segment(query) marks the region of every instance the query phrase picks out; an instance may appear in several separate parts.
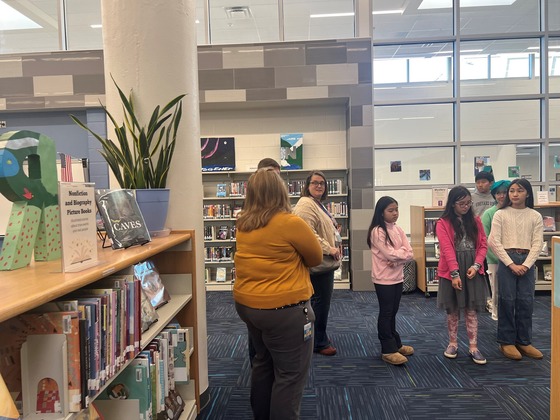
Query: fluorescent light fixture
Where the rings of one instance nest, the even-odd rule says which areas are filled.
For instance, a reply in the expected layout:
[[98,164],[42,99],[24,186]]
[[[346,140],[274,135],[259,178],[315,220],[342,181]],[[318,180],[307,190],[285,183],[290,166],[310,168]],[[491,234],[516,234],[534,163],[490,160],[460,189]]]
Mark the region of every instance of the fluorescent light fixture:
[[[484,50],[482,49],[472,49],[470,50],[461,50],[460,53],[466,53],[481,52]],[[454,52],[450,50],[448,51],[439,51],[432,53],[435,54],[451,54]]]
[[402,14],[404,13],[404,9],[394,9],[392,10],[377,10],[372,12],[372,15],[376,15],[395,14]]
[[[534,47],[528,47],[527,50],[540,50],[540,47],[536,46]],[[560,46],[550,46],[549,44],[549,50],[554,49],[560,49]]]
[[348,12],[346,13],[338,13],[318,14],[312,14],[311,13],[310,18],[322,18],[337,17],[341,17],[354,16],[354,12]]
[[404,117],[401,119],[406,120],[420,120],[435,119],[435,117],[433,116],[426,116],[422,117]]
[[197,24],[201,23],[200,22],[199,19],[196,19],[195,22]]
[[[460,4],[461,8],[472,7],[500,6],[508,6],[514,3],[517,0],[461,0]],[[453,0],[423,0],[418,9],[431,9],[452,8]]]
[[0,31],[15,30],[29,29],[33,29],[42,28],[41,26],[21,13],[5,3],[0,0]]
[[102,24],[91,24],[90,27],[94,29],[97,29],[102,28]]

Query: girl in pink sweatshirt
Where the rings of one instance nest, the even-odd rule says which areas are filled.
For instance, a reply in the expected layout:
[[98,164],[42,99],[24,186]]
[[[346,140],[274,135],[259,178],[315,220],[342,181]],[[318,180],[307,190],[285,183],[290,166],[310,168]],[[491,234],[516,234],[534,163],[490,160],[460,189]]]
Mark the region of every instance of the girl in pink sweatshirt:
[[391,197],[385,196],[378,200],[368,232],[367,243],[372,253],[372,279],[379,302],[378,329],[378,337],[381,343],[382,360],[390,364],[399,365],[408,361],[407,357],[415,352],[412,346],[402,345],[400,336],[396,329],[396,315],[398,311],[403,288],[403,268],[405,263],[413,258],[412,249],[403,230],[395,224],[399,215],[397,201]]

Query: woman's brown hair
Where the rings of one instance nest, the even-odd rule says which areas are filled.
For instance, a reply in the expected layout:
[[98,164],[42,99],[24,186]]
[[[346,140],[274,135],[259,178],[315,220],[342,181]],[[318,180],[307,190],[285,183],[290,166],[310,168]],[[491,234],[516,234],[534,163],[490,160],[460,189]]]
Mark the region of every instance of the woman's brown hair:
[[239,231],[246,232],[261,228],[267,225],[274,215],[281,212],[290,213],[292,211],[286,187],[281,177],[270,167],[260,169],[251,175],[248,181],[246,196],[243,209],[240,213],[236,223],[236,226]]

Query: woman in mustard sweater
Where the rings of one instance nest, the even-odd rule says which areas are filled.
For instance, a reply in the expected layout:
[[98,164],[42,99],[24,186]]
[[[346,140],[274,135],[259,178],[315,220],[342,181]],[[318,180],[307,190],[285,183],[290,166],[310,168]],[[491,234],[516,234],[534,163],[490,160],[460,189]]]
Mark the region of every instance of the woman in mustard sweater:
[[311,229],[302,219],[292,213],[286,187],[278,174],[269,168],[263,168],[252,174],[248,181],[244,207],[237,220],[236,252],[235,256],[236,278],[233,292],[236,309],[241,319],[246,323],[256,354],[253,360],[251,380],[251,405],[255,419],[299,419],[300,404],[313,351],[313,324],[315,317],[309,301],[313,291],[309,276],[308,267],[319,265],[322,260],[322,250]]

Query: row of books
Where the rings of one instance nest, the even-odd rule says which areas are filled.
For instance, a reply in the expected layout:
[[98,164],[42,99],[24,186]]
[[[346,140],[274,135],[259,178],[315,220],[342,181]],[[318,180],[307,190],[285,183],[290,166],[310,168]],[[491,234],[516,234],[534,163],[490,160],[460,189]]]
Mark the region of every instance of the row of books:
[[[185,404],[175,385],[189,382],[189,363],[192,338],[192,328],[183,328],[177,322],[172,322],[159,333],[137,356],[130,364],[125,367],[105,390],[93,403],[101,413],[110,413],[113,418],[116,412],[126,412],[127,417],[144,420],[167,419],[177,419],[183,410]],[[131,412],[129,407],[121,400],[138,400],[138,412]]]
[[334,216],[347,216],[348,214],[348,204],[345,202],[329,202],[325,203],[325,208]]
[[233,261],[233,246],[213,246],[211,247],[205,247],[205,262],[229,262]]
[[[65,406],[59,408],[67,412],[77,412],[84,408],[106,382],[116,374],[126,361],[133,358],[139,351],[141,335],[141,282],[131,276],[115,276],[103,279],[95,284],[95,288],[81,289],[67,296],[63,300],[53,301],[39,307],[32,313],[25,313],[0,324],[0,353],[3,357],[0,362],[0,367],[9,390],[16,395],[16,405],[22,398],[22,363],[20,350],[30,336],[40,335],[65,334],[66,345],[67,382],[58,384],[56,388],[68,395]],[[48,412],[56,407],[55,400],[43,393],[44,401],[36,406],[39,412]]]
[[435,238],[435,228],[438,218],[425,218],[424,223],[425,221],[425,237],[428,238]]
[[437,267],[426,267],[426,280],[428,285],[437,285],[439,282],[439,275],[438,277]]
[[233,218],[233,206],[229,204],[207,204],[203,206],[203,218],[207,219],[224,218]]
[[[229,195],[228,192],[228,185],[224,183],[220,183],[216,184],[216,197],[243,197],[246,195],[247,181],[240,181],[238,182],[231,182],[229,185]],[[326,188],[329,195],[342,194],[343,186],[343,179],[333,179],[331,180],[327,180]],[[300,196],[302,190],[305,186],[305,180],[297,180],[295,181],[288,181],[287,184],[288,192],[290,196]]]
[[236,229],[235,225],[229,226],[231,225],[222,225],[218,226],[212,225],[205,225],[204,228],[204,240],[234,240],[236,237]]

